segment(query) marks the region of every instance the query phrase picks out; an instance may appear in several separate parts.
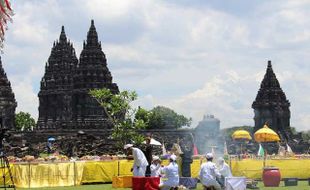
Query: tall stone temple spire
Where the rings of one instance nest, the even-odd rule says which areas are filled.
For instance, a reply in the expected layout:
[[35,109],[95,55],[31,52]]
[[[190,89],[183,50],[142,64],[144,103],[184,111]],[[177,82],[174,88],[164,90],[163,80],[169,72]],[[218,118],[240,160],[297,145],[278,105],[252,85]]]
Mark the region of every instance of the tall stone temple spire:
[[97,47],[101,45],[100,44],[98,40],[98,35],[94,24],[94,20],[91,20],[91,25],[87,35],[87,46]]
[[11,85],[3,68],[1,58],[0,56],[0,123],[1,127],[2,127],[10,129],[14,129],[15,127],[15,110],[17,106],[17,103],[15,99],[15,96],[12,90]]
[[62,43],[66,43],[67,42],[67,38],[65,32],[64,26],[62,26],[61,33],[59,38],[59,42]]
[[255,100],[252,105],[255,114],[254,118],[255,124],[254,131],[256,131],[262,127],[267,122],[270,128],[271,128],[275,131],[280,135],[282,139],[290,140],[292,138],[292,134],[290,126],[290,108],[289,110],[290,103],[287,99],[285,94],[281,88],[280,85],[272,68],[271,61],[268,61],[268,64],[265,76],[261,83],[260,88],[257,95]]
[[115,93],[119,93],[118,86],[112,82],[112,77],[107,65],[106,57],[101,48],[101,44],[98,40],[98,36],[93,19],[87,35],[87,39],[83,45],[83,49],[80,55],[80,60],[77,59],[72,43],[68,40],[63,26],[58,41],[54,42],[50,56],[45,66],[45,73],[41,81],[41,86],[39,94],[39,111],[38,130],[69,129],[94,129],[98,128],[102,129],[110,127],[103,110],[94,98],[90,97],[89,93],[89,89],[108,88]]
[[74,73],[76,69],[78,62],[72,43],[68,41],[65,33],[64,26],[62,26],[61,33],[58,41],[54,42],[51,53],[45,66],[45,73],[41,81],[41,86],[39,94],[39,112],[38,127],[42,129],[47,128],[55,128],[56,125],[63,124],[63,122],[67,122],[71,121],[72,117],[72,100],[73,78],[72,73]]
[[86,123],[90,125],[103,125],[106,121],[106,117],[103,110],[99,105],[94,98],[93,98],[88,94],[90,89],[105,88],[109,88],[112,92],[117,93],[119,92],[118,87],[116,83],[112,83],[112,76],[107,66],[107,62],[106,57],[103,51],[102,52],[101,44],[98,40],[98,35],[93,21],[92,19],[91,24],[87,36],[86,44],[84,41],[83,49],[80,55],[80,59],[74,79],[74,92],[75,112],[76,115],[74,116],[79,122]]

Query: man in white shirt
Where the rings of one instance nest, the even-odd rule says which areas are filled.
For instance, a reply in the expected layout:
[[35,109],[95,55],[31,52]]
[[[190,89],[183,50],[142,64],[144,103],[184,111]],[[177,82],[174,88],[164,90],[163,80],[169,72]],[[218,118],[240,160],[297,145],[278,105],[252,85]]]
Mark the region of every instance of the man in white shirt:
[[202,164],[200,170],[200,175],[199,173],[200,180],[203,185],[204,186],[209,187],[213,186],[216,190],[221,190],[221,186],[220,185],[217,181],[216,179],[218,176],[218,179],[221,175],[218,170],[215,164],[213,163],[212,162],[213,158],[213,154],[211,153],[207,153],[206,156],[207,162]]
[[169,165],[162,168],[161,171],[165,176],[165,179],[162,179],[160,184],[159,186],[161,190],[169,190],[169,189],[177,187],[179,184],[179,171],[178,166],[176,162],[177,157],[174,154],[170,156],[169,161],[170,161]]
[[138,148],[133,147],[133,145],[131,144],[126,144],[124,147],[124,149],[128,151],[128,153],[132,153],[132,155],[134,160],[133,169],[132,167],[133,172],[133,176],[137,176],[144,177],[145,175],[146,168],[149,164],[143,152]]
[[161,173],[161,161],[159,157],[157,156],[153,156],[153,160],[151,165],[150,167],[151,173],[151,177],[159,177]]

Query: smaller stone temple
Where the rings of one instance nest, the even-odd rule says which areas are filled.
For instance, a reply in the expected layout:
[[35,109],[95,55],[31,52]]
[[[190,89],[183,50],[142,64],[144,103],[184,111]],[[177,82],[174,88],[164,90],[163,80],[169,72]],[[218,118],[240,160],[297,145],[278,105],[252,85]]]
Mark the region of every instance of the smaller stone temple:
[[281,88],[276,76],[272,68],[271,61],[268,61],[268,65],[267,68],[266,73],[261,83],[260,88],[258,92],[255,100],[252,105],[252,107],[254,110],[254,119],[255,123],[254,132],[263,127],[266,122],[270,128],[277,132],[282,140],[291,140],[292,136],[292,132],[290,126],[290,103],[287,99],[285,94]]
[[17,103],[15,99],[15,96],[12,90],[11,85],[3,68],[1,58],[0,56],[0,115],[0,128],[14,129],[15,127],[15,110],[17,106]]
[[219,145],[220,143],[218,142],[220,134],[220,120],[214,117],[214,115],[203,115],[203,120],[199,122],[198,126],[196,127],[194,131],[195,137],[194,137],[199,153],[203,154],[212,150],[211,146]]

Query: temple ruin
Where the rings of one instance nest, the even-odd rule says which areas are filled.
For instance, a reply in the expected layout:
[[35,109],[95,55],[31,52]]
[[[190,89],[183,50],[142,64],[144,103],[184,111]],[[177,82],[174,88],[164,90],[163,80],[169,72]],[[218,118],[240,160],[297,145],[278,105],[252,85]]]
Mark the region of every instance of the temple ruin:
[[97,101],[88,94],[90,89],[108,88],[115,93],[119,92],[117,84],[112,82],[112,76],[107,66],[107,62],[106,57],[101,47],[101,42],[98,41],[98,36],[93,19],[87,35],[87,39],[83,44],[83,49],[78,60],[72,43],[68,40],[63,26],[59,39],[53,45],[51,53],[45,66],[45,73],[42,78],[40,91],[38,95],[39,99],[39,109],[38,128],[39,130],[62,129],[86,129],[107,128],[111,127],[103,110]]
[[260,88],[257,95],[255,100],[252,105],[252,107],[254,110],[254,119],[255,123],[254,132],[263,127],[266,122],[270,128],[277,132],[282,140],[291,140],[292,136],[292,132],[290,126],[290,103],[287,99],[285,94],[281,88],[278,80],[272,68],[271,61],[268,61],[267,69],[264,77],[261,83]]

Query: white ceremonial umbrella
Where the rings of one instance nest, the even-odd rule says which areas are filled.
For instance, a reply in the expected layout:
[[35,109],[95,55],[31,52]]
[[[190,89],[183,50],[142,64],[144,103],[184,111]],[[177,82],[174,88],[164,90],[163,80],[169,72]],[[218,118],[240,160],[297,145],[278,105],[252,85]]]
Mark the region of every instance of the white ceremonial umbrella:
[[[153,145],[161,146],[162,144],[158,141],[152,138],[151,137],[150,144]],[[146,141],[143,141],[144,144],[146,144]]]

